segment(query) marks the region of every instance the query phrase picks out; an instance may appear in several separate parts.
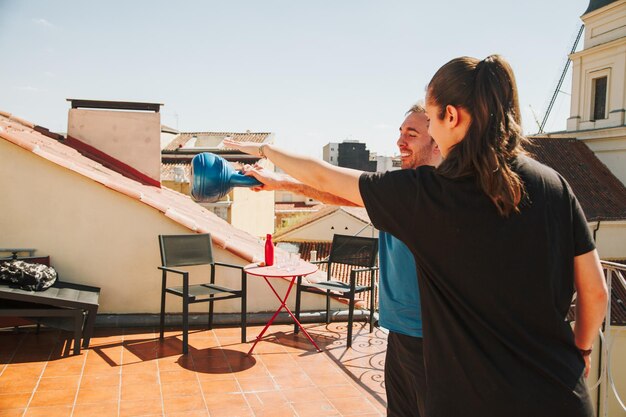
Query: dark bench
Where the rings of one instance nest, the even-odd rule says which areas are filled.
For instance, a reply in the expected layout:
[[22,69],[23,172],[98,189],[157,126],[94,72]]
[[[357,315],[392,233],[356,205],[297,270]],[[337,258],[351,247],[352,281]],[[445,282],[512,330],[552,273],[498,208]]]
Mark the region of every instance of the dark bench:
[[[43,291],[28,291],[12,288],[8,285],[0,284],[0,317],[19,317],[56,318],[71,317],[73,325],[68,329],[59,321],[43,322],[54,327],[59,327],[67,330],[74,330],[74,353],[79,355],[81,345],[80,341],[82,336],[82,347],[86,349],[93,334],[93,329],[99,304],[98,303],[101,288],[64,282],[58,280],[54,285]],[[19,259],[49,264],[49,257],[24,257]]]

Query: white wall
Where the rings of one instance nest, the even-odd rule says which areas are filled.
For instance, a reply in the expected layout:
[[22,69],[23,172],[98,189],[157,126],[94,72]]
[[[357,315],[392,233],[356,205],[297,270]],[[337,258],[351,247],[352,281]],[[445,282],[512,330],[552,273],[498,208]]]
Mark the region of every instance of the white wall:
[[354,235],[360,231],[358,236],[367,237],[378,237],[378,231],[370,225],[363,229],[366,223],[348,214],[340,209],[332,214],[280,236],[280,240],[285,241],[332,241],[334,234]]
[[[596,233],[596,244],[599,255],[601,259],[608,260],[626,259],[626,221],[600,221],[600,227]],[[592,230],[597,227],[597,223],[592,223],[589,225]]]

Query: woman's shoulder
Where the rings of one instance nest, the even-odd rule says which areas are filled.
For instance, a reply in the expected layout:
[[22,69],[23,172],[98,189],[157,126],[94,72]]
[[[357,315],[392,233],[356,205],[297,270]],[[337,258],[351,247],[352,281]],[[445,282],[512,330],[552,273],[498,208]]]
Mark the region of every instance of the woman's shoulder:
[[551,189],[560,193],[564,191],[569,192],[570,188],[567,182],[559,172],[533,158],[529,155],[524,154],[517,156],[513,164],[512,168],[521,178],[526,188],[533,188],[538,186],[544,189]]

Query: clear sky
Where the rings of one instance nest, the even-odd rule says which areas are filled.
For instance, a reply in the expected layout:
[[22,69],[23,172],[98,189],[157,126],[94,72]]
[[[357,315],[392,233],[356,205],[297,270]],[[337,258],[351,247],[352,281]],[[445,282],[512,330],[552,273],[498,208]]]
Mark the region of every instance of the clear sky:
[[[434,72],[447,61],[462,54],[482,58],[494,52],[508,57],[516,73],[526,134],[538,131],[530,107],[541,119],[557,82],[589,1],[581,0],[382,1],[356,0],[157,1],[133,0],[0,0],[0,108],[55,131],[66,132],[68,105],[66,98],[155,102],[162,103],[162,123],[187,131],[274,131],[278,145],[319,157],[324,144],[350,139],[366,142],[370,150],[386,155],[396,154],[395,139],[405,111],[424,94],[424,89]],[[546,129],[550,131],[563,130],[569,113],[571,69]]]

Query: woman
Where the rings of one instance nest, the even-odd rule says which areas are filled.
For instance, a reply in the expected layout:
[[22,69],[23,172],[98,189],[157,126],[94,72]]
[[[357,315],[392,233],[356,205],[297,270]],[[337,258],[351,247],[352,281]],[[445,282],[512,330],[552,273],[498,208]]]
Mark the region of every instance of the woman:
[[[593,412],[584,379],[589,369],[589,354],[606,309],[607,293],[598,257],[581,208],[566,181],[559,174],[524,154],[516,84],[510,65],[498,55],[483,60],[465,57],[450,61],[435,74],[428,87],[426,105],[431,133],[445,159],[438,168],[424,167],[381,174],[362,173],[291,154],[269,145],[227,143],[235,148],[265,156],[300,181],[365,206],[374,225],[404,241],[414,255],[420,280],[427,384],[426,415],[430,417],[485,416],[591,416]],[[575,288],[577,292],[577,319],[573,333],[565,318]]]

